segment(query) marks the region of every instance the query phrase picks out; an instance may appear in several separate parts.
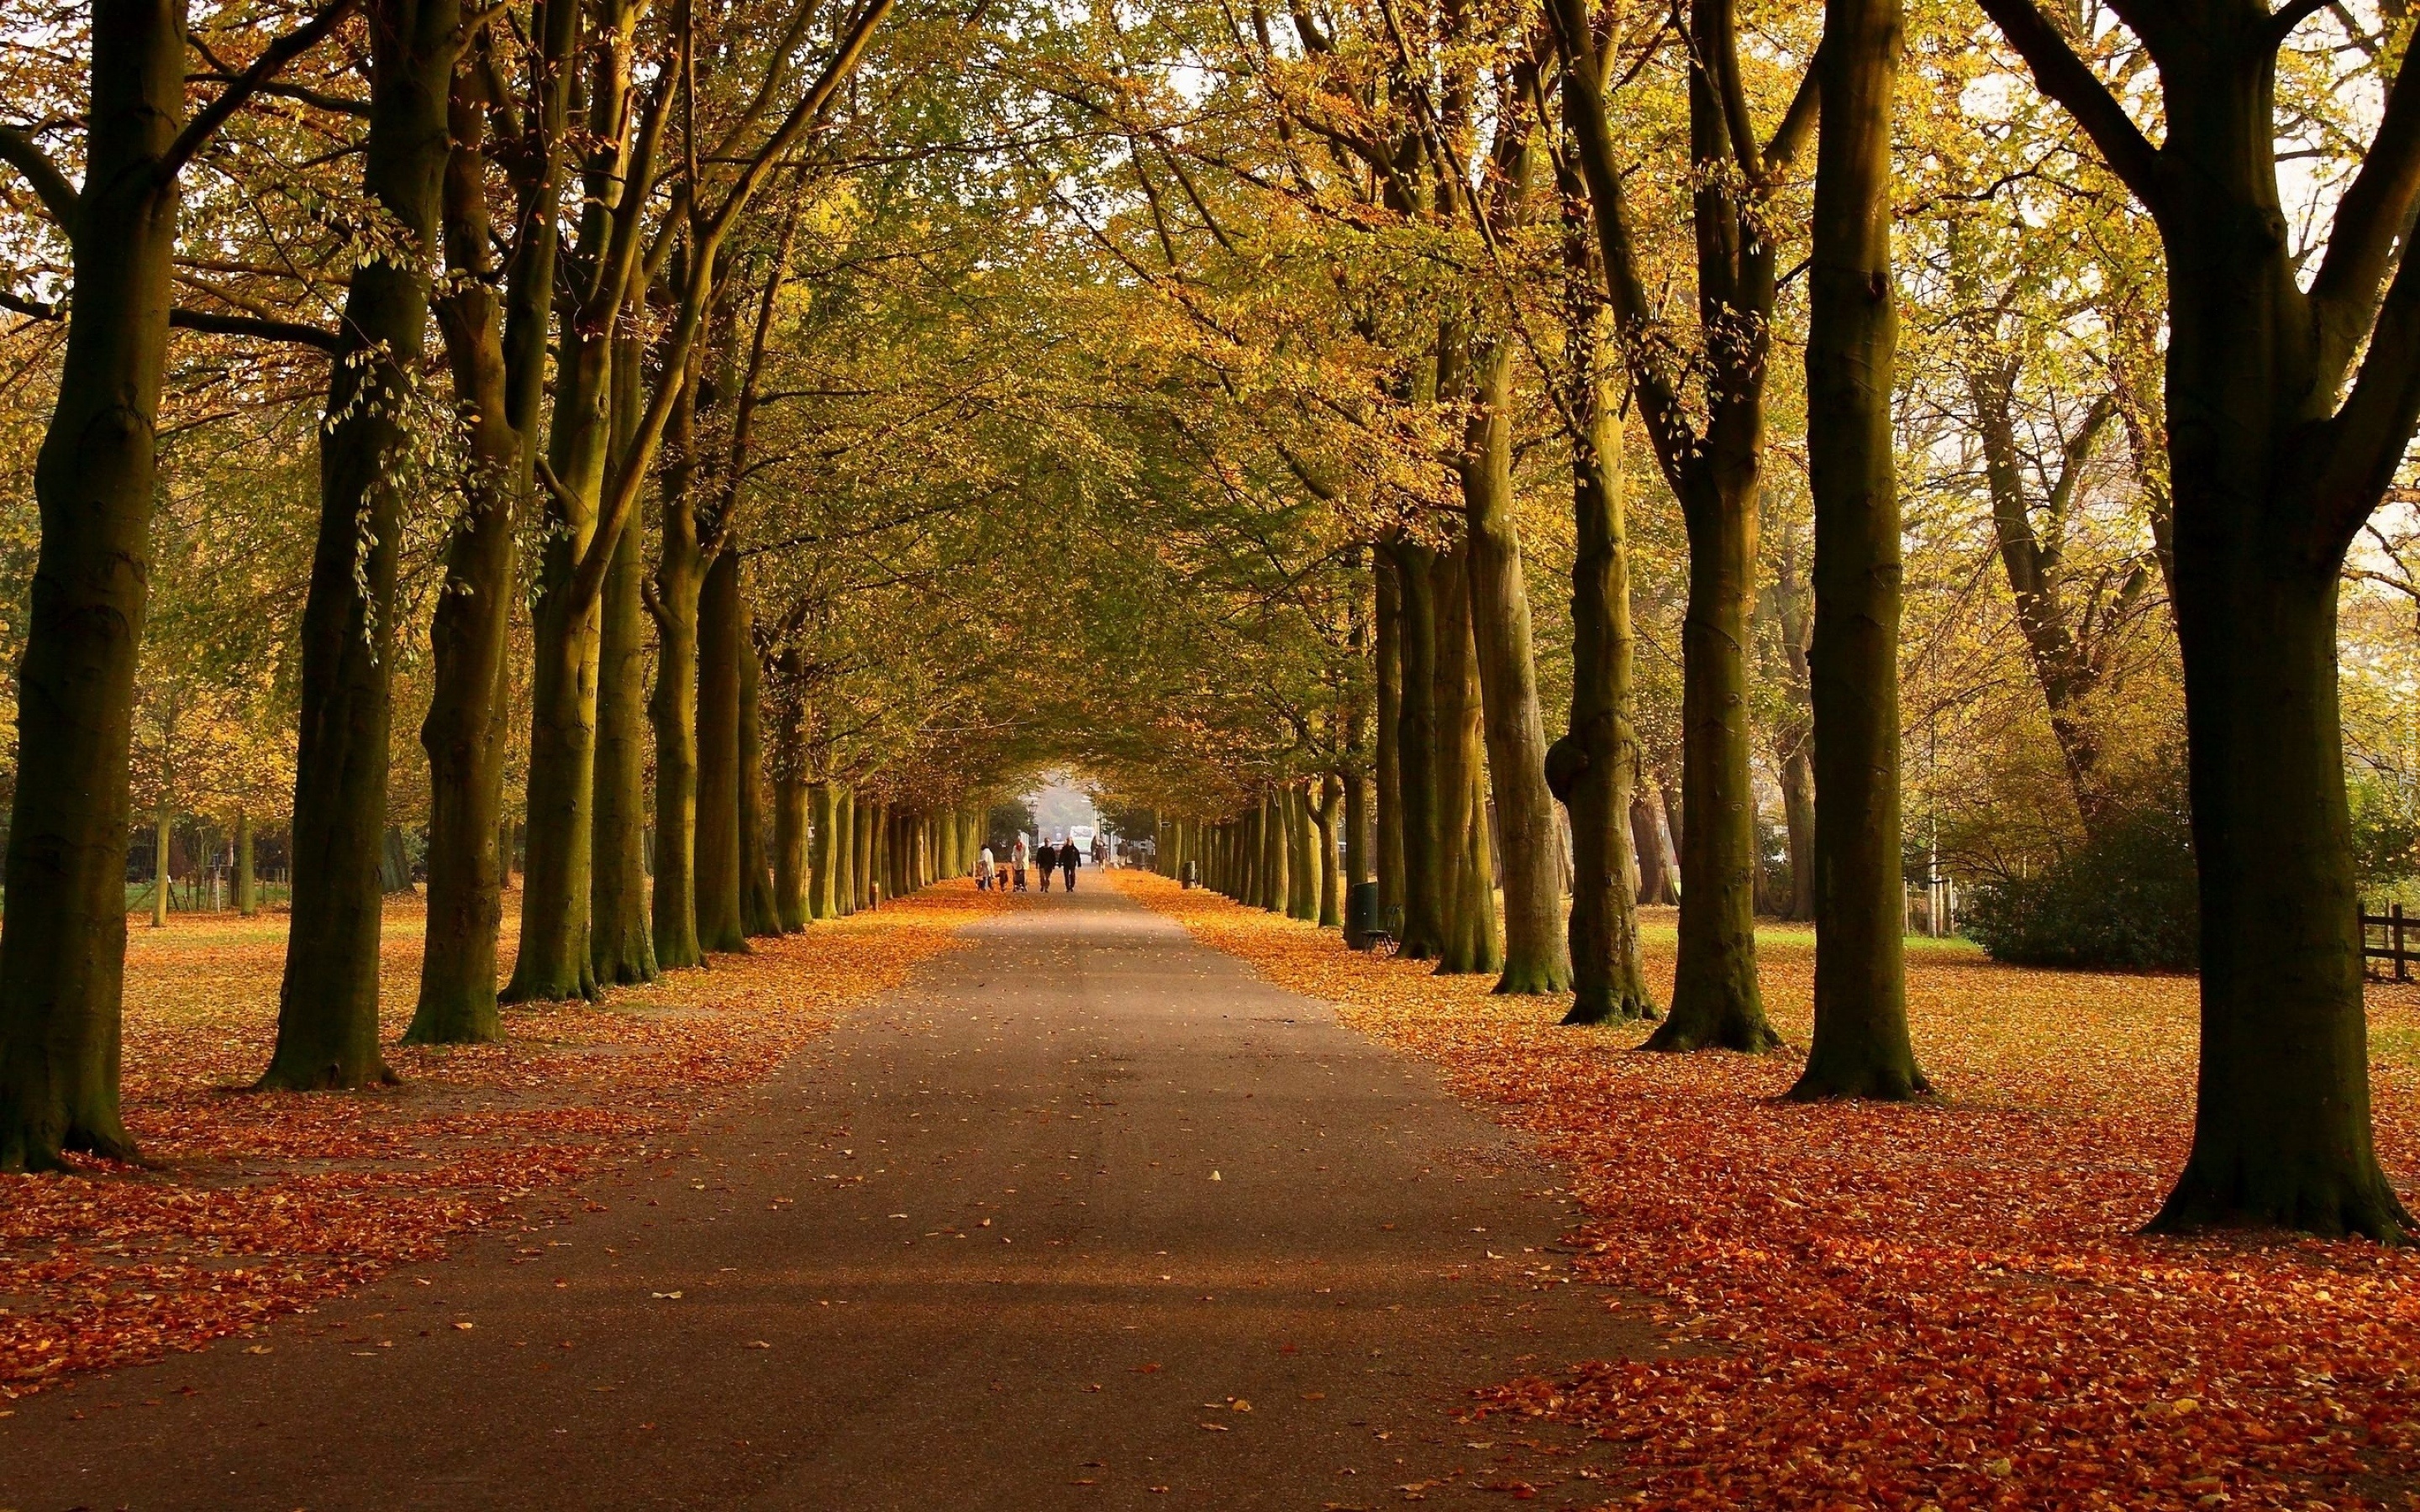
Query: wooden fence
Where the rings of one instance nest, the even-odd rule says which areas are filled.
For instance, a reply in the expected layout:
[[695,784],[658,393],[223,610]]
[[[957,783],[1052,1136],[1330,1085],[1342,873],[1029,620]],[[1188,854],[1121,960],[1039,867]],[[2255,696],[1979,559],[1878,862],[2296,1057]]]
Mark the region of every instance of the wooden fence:
[[[2391,903],[2385,915],[2372,915],[2357,906],[2365,972],[2371,959],[2392,963],[2393,980],[2412,981],[2412,964],[2420,959],[2420,950],[2412,948],[2413,935],[2420,935],[2420,918],[2407,918],[2401,903]],[[2383,943],[2373,943],[2374,937],[2382,935]]]

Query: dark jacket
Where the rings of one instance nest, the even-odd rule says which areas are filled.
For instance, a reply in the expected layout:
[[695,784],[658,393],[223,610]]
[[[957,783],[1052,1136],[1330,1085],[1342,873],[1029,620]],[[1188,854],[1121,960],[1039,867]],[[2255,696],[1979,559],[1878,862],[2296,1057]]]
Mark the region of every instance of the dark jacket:
[[1060,849],[1061,865],[1067,872],[1072,873],[1081,863],[1081,850],[1071,841]]
[[1044,843],[1036,848],[1034,852],[1035,865],[1043,872],[1052,871],[1057,866],[1058,851],[1056,847]]

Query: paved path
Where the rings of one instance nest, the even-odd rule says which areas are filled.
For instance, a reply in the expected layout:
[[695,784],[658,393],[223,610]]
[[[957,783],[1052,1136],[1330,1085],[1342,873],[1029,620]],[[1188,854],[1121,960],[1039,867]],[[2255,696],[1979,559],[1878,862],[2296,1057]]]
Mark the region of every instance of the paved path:
[[1609,1491],[1610,1453],[1551,1428],[1450,1417],[1472,1385],[1652,1346],[1586,1287],[1563,1284],[1553,1246],[1571,1215],[1552,1175],[1441,1092],[1434,1075],[1341,1026],[1327,1009],[1275,989],[1098,885],[985,924],[977,948],[944,956],[792,1063],[745,1110],[693,1132],[687,1155],[598,1181],[590,1195],[607,1210],[531,1232],[492,1236],[270,1331],[267,1355],[235,1343],[26,1399],[0,1427],[0,1508],[806,1508],[811,1509],[1325,1508],[1500,1504],[1529,1483],[1541,1506],[1593,1505]]

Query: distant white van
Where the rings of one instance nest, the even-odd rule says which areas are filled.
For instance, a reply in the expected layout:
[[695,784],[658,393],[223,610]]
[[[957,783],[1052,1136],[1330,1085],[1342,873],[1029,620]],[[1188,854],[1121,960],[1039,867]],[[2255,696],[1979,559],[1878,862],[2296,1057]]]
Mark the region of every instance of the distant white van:
[[1068,833],[1070,841],[1083,853],[1088,856],[1096,832],[1095,827],[1091,825],[1077,825],[1071,827]]

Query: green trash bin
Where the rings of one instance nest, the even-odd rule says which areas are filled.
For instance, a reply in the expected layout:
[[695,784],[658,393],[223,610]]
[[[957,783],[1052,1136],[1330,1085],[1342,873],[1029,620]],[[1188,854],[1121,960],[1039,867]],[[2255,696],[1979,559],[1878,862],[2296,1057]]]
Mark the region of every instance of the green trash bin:
[[1197,885],[1197,863],[1191,859],[1187,859],[1181,864],[1179,877],[1181,887],[1189,889]]
[[1348,947],[1357,950],[1371,949],[1371,936],[1381,930],[1379,886],[1374,880],[1354,883],[1348,890],[1344,934]]

